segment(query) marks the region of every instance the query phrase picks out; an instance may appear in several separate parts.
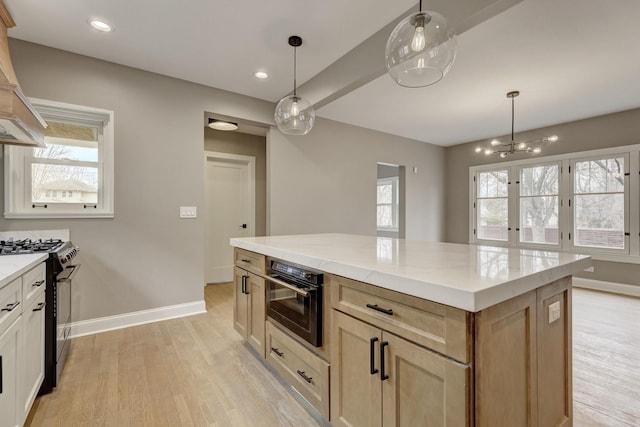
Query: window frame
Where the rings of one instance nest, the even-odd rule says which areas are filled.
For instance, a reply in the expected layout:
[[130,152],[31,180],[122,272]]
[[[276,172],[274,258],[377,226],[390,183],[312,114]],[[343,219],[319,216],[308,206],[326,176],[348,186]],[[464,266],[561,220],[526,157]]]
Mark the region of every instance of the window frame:
[[388,232],[399,232],[399,176],[393,176],[392,177],[378,178],[377,181],[376,188],[381,185],[391,184],[392,188],[392,201],[391,205],[392,209],[392,227],[379,226],[377,223],[377,208],[382,205],[387,205],[385,204],[380,204],[376,199],[376,223],[377,231]]
[[[469,243],[494,246],[549,250],[562,252],[588,254],[596,260],[631,263],[640,264],[640,144],[631,145],[548,156],[539,156],[516,160],[473,166],[469,167]],[[613,158],[616,157],[625,157],[625,232],[625,249],[616,249],[575,246],[573,239],[574,216],[573,193],[575,163],[591,159]],[[560,165],[559,200],[560,202],[558,224],[560,231],[559,245],[555,246],[544,244],[532,244],[520,241],[519,236],[520,207],[519,188],[515,181],[519,181],[521,168],[548,164],[556,162]],[[476,188],[474,179],[479,172],[509,169],[510,173],[509,198],[509,238],[507,242],[482,240],[477,238],[476,199]]]
[[[114,111],[47,100],[29,98],[35,108],[45,120],[98,127],[98,162],[91,162],[90,167],[98,167],[98,203],[46,203],[46,208],[32,202],[32,176],[31,166],[36,158],[32,155],[34,147],[4,145],[5,208],[4,217],[8,219],[80,218],[114,218]],[[64,160],[43,163],[65,164]],[[80,165],[82,161],[72,161]]]
[[[513,205],[510,192],[511,191],[512,171],[507,167],[503,167],[500,165],[492,165],[493,167],[478,169],[473,177],[473,218],[473,234],[476,241],[484,245],[496,245],[500,246],[507,245],[510,239],[510,224],[509,220],[512,212],[513,212]],[[506,171],[507,173],[507,224],[507,240],[491,239],[480,239],[475,231],[479,229],[478,224],[478,212],[477,208],[478,204],[478,195],[479,175],[483,173],[499,172]],[[482,198],[486,200],[490,198]]]

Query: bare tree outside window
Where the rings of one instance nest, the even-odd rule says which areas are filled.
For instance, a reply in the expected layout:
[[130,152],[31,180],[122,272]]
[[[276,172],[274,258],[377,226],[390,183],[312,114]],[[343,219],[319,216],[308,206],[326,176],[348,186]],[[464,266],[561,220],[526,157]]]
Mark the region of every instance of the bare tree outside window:
[[[31,173],[32,203],[98,203],[98,140],[80,140],[76,139],[45,136],[47,147],[43,148],[33,148],[31,167]],[[76,125],[73,130],[80,128]]]
[[559,240],[558,220],[559,214],[559,168],[557,164],[540,166],[524,167],[520,169],[520,241],[529,243],[546,244],[558,244]]

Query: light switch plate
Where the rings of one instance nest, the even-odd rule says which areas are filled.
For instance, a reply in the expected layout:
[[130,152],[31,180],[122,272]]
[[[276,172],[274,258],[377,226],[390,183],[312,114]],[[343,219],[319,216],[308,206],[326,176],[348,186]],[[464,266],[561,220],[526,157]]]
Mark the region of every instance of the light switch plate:
[[560,305],[560,301],[557,301],[551,304],[550,304],[548,308],[549,312],[549,324],[553,323],[554,322],[560,318],[561,314]]
[[181,206],[180,209],[180,218],[196,218],[197,216],[197,207],[187,207]]

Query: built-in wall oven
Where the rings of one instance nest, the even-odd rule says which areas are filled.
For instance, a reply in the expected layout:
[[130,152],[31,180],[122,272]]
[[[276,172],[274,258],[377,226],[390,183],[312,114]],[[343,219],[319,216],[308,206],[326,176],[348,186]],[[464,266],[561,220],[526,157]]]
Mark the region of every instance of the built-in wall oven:
[[322,301],[323,273],[288,262],[272,258],[267,258],[267,310],[268,316],[316,347],[322,346]]

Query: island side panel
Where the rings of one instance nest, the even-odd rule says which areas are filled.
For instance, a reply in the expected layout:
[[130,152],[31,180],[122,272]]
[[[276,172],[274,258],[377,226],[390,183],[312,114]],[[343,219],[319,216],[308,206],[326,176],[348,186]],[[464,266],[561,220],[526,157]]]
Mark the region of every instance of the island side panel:
[[[572,329],[571,278],[567,277],[542,288],[537,291],[538,325],[538,387],[539,391],[538,408],[538,425],[542,427],[547,426],[570,427],[573,423],[572,362]],[[559,309],[556,315],[552,314],[555,308]]]

